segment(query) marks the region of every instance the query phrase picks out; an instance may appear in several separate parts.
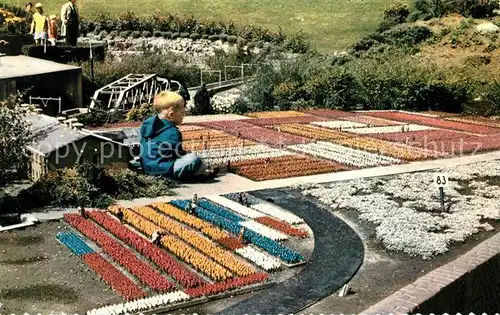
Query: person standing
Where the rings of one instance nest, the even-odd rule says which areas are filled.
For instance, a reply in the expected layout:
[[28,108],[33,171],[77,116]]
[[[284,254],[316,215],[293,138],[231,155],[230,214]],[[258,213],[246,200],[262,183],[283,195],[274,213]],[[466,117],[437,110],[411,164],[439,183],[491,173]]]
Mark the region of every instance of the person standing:
[[48,28],[48,39],[52,46],[54,46],[56,45],[57,35],[57,29],[56,22],[57,18],[56,15],[52,15],[49,17]]
[[210,103],[210,94],[206,87],[207,86],[204,82],[201,87],[197,92],[194,98],[194,105],[193,114],[196,115],[207,115],[214,114],[214,112],[213,108]]
[[[31,24],[33,20],[33,13],[32,11],[33,7],[33,3],[31,2],[29,2],[25,4],[25,22],[27,26],[27,27],[31,27]],[[29,31],[28,28],[27,31]]]
[[35,45],[38,46],[43,43],[47,40],[48,20],[46,16],[44,15],[43,6],[41,3],[37,3],[35,6],[37,12],[33,16],[33,21],[32,19],[30,34],[33,34],[34,36]]
[[77,42],[78,35],[79,19],[79,14],[78,9],[76,5],[76,0],[69,0],[61,9],[62,31],[66,39],[66,43],[70,46],[76,46]]

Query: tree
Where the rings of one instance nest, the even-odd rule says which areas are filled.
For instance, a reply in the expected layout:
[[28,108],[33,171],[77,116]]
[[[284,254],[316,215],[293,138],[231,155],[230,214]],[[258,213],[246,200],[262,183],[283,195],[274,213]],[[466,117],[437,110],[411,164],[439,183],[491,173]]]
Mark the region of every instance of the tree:
[[20,93],[9,96],[6,101],[0,102],[0,186],[13,179],[17,174],[25,168],[27,155],[26,147],[34,138],[33,132],[30,123],[24,118],[30,108],[21,108],[22,96]]

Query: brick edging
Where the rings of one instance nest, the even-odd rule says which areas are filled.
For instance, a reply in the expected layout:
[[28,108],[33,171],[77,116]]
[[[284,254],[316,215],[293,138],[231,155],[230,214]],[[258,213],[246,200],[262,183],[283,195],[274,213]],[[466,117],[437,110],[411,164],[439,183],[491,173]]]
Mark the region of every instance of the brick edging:
[[418,306],[422,304],[434,296],[443,289],[458,280],[462,278],[477,267],[483,264],[500,253],[500,232],[476,246],[468,252],[445,265],[435,269],[408,285],[360,313],[361,314],[399,314],[418,313]]

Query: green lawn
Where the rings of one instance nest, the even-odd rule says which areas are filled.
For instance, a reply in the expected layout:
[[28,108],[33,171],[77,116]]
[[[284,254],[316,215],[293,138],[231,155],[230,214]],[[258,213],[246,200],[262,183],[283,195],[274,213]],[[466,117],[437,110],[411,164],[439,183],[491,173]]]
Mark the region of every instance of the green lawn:
[[[130,10],[140,15],[153,13],[155,8],[166,13],[170,12],[174,14],[191,15],[198,19],[231,20],[241,25],[253,24],[277,30],[278,26],[282,27],[286,34],[292,34],[302,29],[309,40],[322,52],[341,50],[375,29],[381,20],[384,9],[390,6],[393,1],[389,0],[214,0],[107,0],[79,0],[78,4],[81,9],[82,15],[88,15],[97,12],[107,11],[118,14]],[[42,0],[48,14],[58,13],[60,7],[66,0]],[[1,0],[8,3],[19,5],[24,4],[26,0]],[[411,0],[402,0],[408,4]]]

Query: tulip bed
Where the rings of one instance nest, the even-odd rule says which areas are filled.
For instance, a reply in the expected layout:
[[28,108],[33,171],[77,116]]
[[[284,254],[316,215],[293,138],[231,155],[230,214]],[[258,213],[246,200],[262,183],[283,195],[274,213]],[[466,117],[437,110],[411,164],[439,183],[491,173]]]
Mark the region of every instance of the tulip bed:
[[267,159],[254,159],[232,163],[230,171],[255,181],[259,181],[276,179],[312,175],[349,170],[349,167],[330,161],[305,156],[293,155]]
[[247,221],[240,222],[240,225],[259,234],[260,235],[274,241],[280,241],[288,239],[288,236],[275,230],[257,222],[252,220],[245,220]]
[[427,117],[420,115],[416,115],[408,113],[396,112],[371,112],[367,115],[400,121],[430,126],[440,128],[455,130],[478,134],[495,134],[500,133],[500,128],[496,128],[487,126],[481,126],[481,125],[445,120],[439,118]]
[[257,272],[251,266],[241,261],[231,253],[228,251],[219,247],[211,241],[192,230],[188,229],[183,225],[160,214],[150,207],[139,207],[132,210],[159,226],[192,246],[238,276],[246,276]]
[[230,135],[218,130],[208,129],[202,128],[204,129],[187,131],[182,132],[182,135],[183,141],[195,140],[199,140],[206,139],[206,140],[213,139],[217,139],[230,137]]
[[95,127],[88,127],[89,130],[94,130],[109,129],[113,129],[132,128],[137,128],[141,126],[142,122],[131,121],[127,121],[125,122],[121,122],[115,123],[105,124],[101,126]]
[[341,139],[350,138],[356,136],[346,132],[338,131],[311,125],[297,124],[283,124],[285,125],[273,126],[273,128],[279,130],[280,132],[284,132],[312,139],[319,140],[327,141]]
[[188,124],[183,124],[177,127],[179,128],[184,137],[184,132],[191,131],[200,130],[202,130],[207,129],[201,126],[192,125]]
[[356,113],[350,112],[345,112],[340,110],[320,109],[315,109],[311,110],[306,110],[303,112],[312,115],[314,115],[323,117],[332,118],[345,117],[358,115]]
[[443,156],[443,154],[435,151],[416,148],[402,144],[397,144],[382,140],[365,137],[356,137],[354,138],[346,139],[335,141],[335,143],[346,147],[384,155],[401,160],[410,161],[424,160]]
[[263,269],[267,271],[275,271],[277,270],[282,266],[279,260],[271,256],[266,253],[260,251],[251,246],[246,246],[235,250],[240,255],[248,259]]
[[398,121],[385,119],[382,118],[372,117],[364,115],[357,115],[355,116],[339,117],[339,119],[346,120],[359,123],[366,124],[368,127],[373,126],[394,126],[406,124]]
[[310,124],[327,128],[334,129],[338,129],[340,130],[345,129],[356,128],[367,127],[367,125],[362,123],[360,123],[344,120],[335,120],[333,121],[329,121],[313,122]]
[[348,130],[348,132],[359,134],[372,134],[383,133],[402,132],[419,131],[435,129],[433,127],[411,124],[407,124],[409,125],[389,126],[368,127],[362,128],[356,128]]
[[[215,281],[222,281],[231,277],[232,276],[230,272],[203,254],[195,250],[184,242],[170,235],[166,235],[162,237],[161,242],[163,246],[181,260],[193,266],[197,270],[203,273]],[[159,231],[163,230],[160,226],[146,219],[142,216],[129,209],[122,210],[126,222],[149,237],[151,236],[154,231]]]
[[147,294],[142,289],[133,282],[114,266],[97,253],[92,253],[81,256],[82,258],[89,267],[97,273],[102,280],[110,286],[110,287],[127,301],[144,297]]
[[289,224],[266,216],[256,218],[255,221],[265,225],[282,232],[288,235],[297,237],[304,238],[308,237],[308,233],[305,231],[295,228]]
[[57,239],[67,247],[76,255],[82,255],[92,253],[95,251],[87,245],[81,238],[74,233],[72,232],[59,232],[56,236]]
[[248,218],[254,219],[262,216],[261,212],[256,211],[230,199],[217,195],[210,195],[203,197],[208,200],[214,203],[225,208],[230,209],[238,214]]
[[484,126],[500,128],[500,120],[496,120],[489,118],[484,117],[468,116],[462,116],[460,117],[449,117],[444,119],[446,120],[467,123],[475,124]]
[[220,138],[208,140],[191,140],[183,142],[183,147],[186,151],[197,152],[201,152],[205,150],[234,147],[243,147],[252,146],[256,144],[254,142],[243,138],[238,138],[234,136],[229,136],[226,138]]
[[244,221],[244,219],[227,209],[220,206],[212,202],[202,199],[203,200],[199,200],[197,204],[201,207],[218,215],[228,220],[235,222],[239,222]]
[[295,117],[306,116],[306,114],[301,112],[295,111],[273,111],[271,112],[258,112],[248,113],[247,116],[255,118],[280,118]]
[[273,125],[289,124],[296,123],[301,124],[305,124],[313,122],[323,121],[326,119],[318,117],[309,115],[302,115],[304,116],[287,117],[265,118],[258,118],[247,120],[248,123],[260,126]]
[[264,158],[271,158],[289,155],[292,155],[293,153],[283,150],[272,148],[265,145],[254,145],[256,146],[240,147],[234,147],[215,149],[199,152],[198,156],[203,159],[204,162],[210,165],[215,165],[226,164],[229,160],[231,163],[246,160]]
[[402,162],[399,160],[394,158],[388,157],[366,152],[327,142],[320,142],[308,144],[294,145],[288,147],[289,149],[332,160],[344,164],[358,167],[362,167],[395,164]]
[[366,136],[383,140],[408,144],[415,143],[427,143],[435,141],[448,140],[471,137],[468,134],[455,131],[437,130],[428,130],[424,131],[397,132],[392,133],[372,134],[367,134]]
[[187,269],[179,263],[164,251],[155,246],[139,235],[127,228],[109,214],[99,211],[91,211],[87,213],[92,219],[108,231],[126,244],[133,248],[153,262],[168,274],[172,276],[178,283],[187,288],[202,285],[206,283],[203,279]]
[[268,279],[268,275],[264,273],[258,273],[244,277],[240,277],[226,280],[226,281],[207,285],[200,287],[187,289],[185,292],[192,297],[197,298],[197,297],[208,296],[217,294],[231,290],[236,289],[241,287],[266,281]]
[[102,248],[105,253],[111,257],[118,263],[129,271],[143,283],[147,285],[157,292],[168,292],[175,288],[173,284],[159,272],[138,258],[136,255],[109,236],[94,223],[76,214],[65,214],[64,216],[65,220],[87,237],[93,241]]

